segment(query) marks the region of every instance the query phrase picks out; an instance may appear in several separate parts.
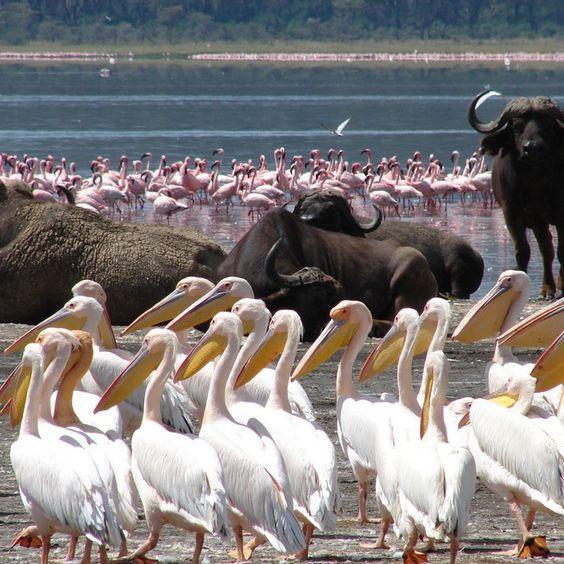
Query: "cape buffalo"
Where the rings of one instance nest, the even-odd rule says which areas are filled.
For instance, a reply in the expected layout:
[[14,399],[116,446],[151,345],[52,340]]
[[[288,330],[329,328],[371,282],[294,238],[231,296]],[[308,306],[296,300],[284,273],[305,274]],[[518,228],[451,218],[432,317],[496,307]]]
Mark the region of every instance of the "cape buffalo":
[[[468,118],[471,126],[484,135],[481,142],[481,149],[484,153],[494,155],[492,166],[492,184],[494,195],[503,210],[505,221],[514,243],[517,266],[520,270],[527,271],[530,255],[530,247],[527,238],[527,228],[532,230],[538,243],[543,262],[542,297],[553,298],[557,288],[563,290],[564,237],[564,113],[554,101],[544,95],[532,98],[519,97],[510,101],[498,118],[488,123],[483,123],[477,118],[476,110],[481,100],[492,95],[490,90],[486,90],[477,95],[469,105]],[[557,285],[554,280],[552,269],[554,250],[549,225],[555,225],[558,238],[557,255],[560,266]]]
[[397,311],[404,307],[412,307],[421,312],[428,299],[436,295],[438,287],[423,254],[410,247],[403,247],[393,241],[376,241],[323,230],[312,226],[283,208],[276,208],[264,215],[241,239],[218,268],[218,277],[239,276],[248,280],[257,298],[264,299],[271,311],[286,308],[294,309],[299,313],[304,324],[304,340],[314,340],[327,321],[330,309],[343,298],[362,301],[369,307],[375,319],[382,321],[375,325],[375,334],[382,334],[387,330]]
[[343,197],[329,190],[312,192],[300,199],[294,209],[294,213],[310,224],[327,230],[340,232],[359,237],[368,237],[377,240],[392,239],[401,245],[414,247],[424,255],[436,280],[439,293],[457,298],[466,299],[480,287],[484,271],[484,262],[479,253],[461,237],[426,225],[393,221],[382,222],[379,210],[375,222],[368,226],[363,226],[354,216],[348,204]]

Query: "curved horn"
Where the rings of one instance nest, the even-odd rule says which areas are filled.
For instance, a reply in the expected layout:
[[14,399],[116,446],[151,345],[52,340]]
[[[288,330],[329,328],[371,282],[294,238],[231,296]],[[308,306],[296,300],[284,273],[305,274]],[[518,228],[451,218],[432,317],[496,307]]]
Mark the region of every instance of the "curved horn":
[[481,92],[472,100],[468,108],[468,120],[470,124],[474,129],[483,134],[494,133],[506,126],[507,122],[507,116],[505,111],[495,120],[487,123],[483,123],[477,118],[476,109],[486,99],[493,95],[499,94],[488,89]]
[[362,224],[356,216],[355,219],[359,225],[360,229],[365,233],[369,233],[376,230],[380,225],[383,218],[383,214],[381,209],[377,205],[373,205],[376,212],[376,217],[372,221]]
[[336,288],[340,288],[340,284],[332,277],[316,267],[305,267],[292,274],[283,274],[277,271],[275,264],[275,260],[279,249],[282,244],[282,238],[279,238],[270,249],[265,259],[265,270],[268,277],[276,284],[283,288],[287,288],[307,285],[317,283],[333,283]]
[[267,254],[265,260],[265,270],[267,275],[273,282],[281,287],[293,287],[301,284],[300,280],[298,280],[296,274],[288,275],[278,272],[275,266],[275,262],[278,251],[283,242],[281,236],[273,245]]

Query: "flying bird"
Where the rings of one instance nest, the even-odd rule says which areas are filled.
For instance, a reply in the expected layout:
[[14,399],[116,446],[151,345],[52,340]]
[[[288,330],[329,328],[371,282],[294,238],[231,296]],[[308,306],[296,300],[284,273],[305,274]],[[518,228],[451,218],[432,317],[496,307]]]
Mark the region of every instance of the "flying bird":
[[348,124],[351,118],[349,117],[344,121],[340,124],[338,125],[336,129],[332,129],[323,124],[319,124],[326,129],[331,133],[334,135],[339,136],[343,136],[343,131]]

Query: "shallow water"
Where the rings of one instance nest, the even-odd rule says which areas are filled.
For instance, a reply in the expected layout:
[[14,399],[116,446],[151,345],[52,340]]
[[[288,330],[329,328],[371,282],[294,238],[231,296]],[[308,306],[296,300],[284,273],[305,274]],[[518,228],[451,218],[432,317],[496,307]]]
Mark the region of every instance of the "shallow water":
[[[510,98],[519,95],[549,95],[562,105],[564,98],[564,65],[521,68],[517,63],[507,70],[503,65],[485,67],[459,66],[441,68],[424,65],[391,67],[363,64],[289,66],[268,64],[200,64],[188,65],[168,64],[140,65],[117,62],[109,78],[100,77],[100,67],[107,64],[0,64],[1,150],[9,154],[64,157],[84,176],[90,175],[89,164],[99,154],[109,157],[113,166],[124,153],[132,160],[149,151],[153,153],[153,167],[162,153],[172,162],[188,155],[213,160],[212,151],[221,146],[225,151],[224,161],[254,159],[265,153],[272,167],[274,150],[283,145],[290,157],[318,148],[325,154],[330,147],[344,150],[348,162],[366,160],[360,150],[371,147],[375,160],[396,154],[403,163],[417,149],[427,158],[432,153],[449,168],[451,151],[457,149],[464,160],[479,146],[480,137],[468,124],[465,111],[473,95],[488,86],[503,93],[505,97],[489,99],[477,112],[484,121],[494,118]],[[419,211],[413,216],[402,217],[401,221],[419,221],[453,231],[466,238],[483,254],[487,266],[484,281],[476,297],[486,292],[501,271],[514,265],[512,246],[499,209],[484,209],[480,203],[463,206],[458,202],[431,213]],[[229,249],[250,226],[245,210],[237,208],[228,215],[205,208],[205,214],[197,207],[173,218],[172,224],[196,226]],[[534,242],[530,272],[535,289],[540,283],[538,251]],[[323,126],[333,128],[347,117],[352,118],[342,137],[334,137]],[[154,221],[149,207],[126,216],[133,221]]]

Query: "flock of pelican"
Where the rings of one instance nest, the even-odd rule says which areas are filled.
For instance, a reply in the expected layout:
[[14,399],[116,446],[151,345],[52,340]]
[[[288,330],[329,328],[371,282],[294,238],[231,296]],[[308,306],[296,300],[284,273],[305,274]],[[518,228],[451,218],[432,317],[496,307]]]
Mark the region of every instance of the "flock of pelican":
[[[314,407],[298,381],[342,349],[336,376],[336,419],[339,443],[359,484],[359,520],[367,521],[366,500],[371,479],[382,524],[373,550],[388,549],[390,526],[401,541],[403,562],[424,562],[436,542],[450,542],[450,563],[454,563],[468,524],[477,479],[508,504],[517,521],[520,537],[511,554],[523,557],[549,554],[546,538],[531,532],[537,511],[564,516],[564,297],[520,321],[530,290],[528,276],[521,271],[505,271],[491,291],[472,308],[452,333],[452,338],[465,344],[497,335],[494,355],[485,375],[490,393],[487,398],[463,398],[447,403],[449,361],[443,350],[450,331],[451,305],[443,298],[431,298],[421,314],[407,307],[399,312],[386,336],[377,342],[358,371],[355,365],[372,329],[372,316],[363,302],[344,300],[332,309],[326,327],[294,367],[302,332],[302,321],[293,310],[281,310],[272,315],[243,278],[228,277],[215,284],[193,276],[179,281],[176,289],[132,322],[121,334],[147,330],[137,354],[118,349],[106,311],[104,290],[91,280],[73,286],[73,296],[61,309],[16,340],[4,352],[23,352],[21,362],[0,387],[1,410],[20,431],[9,452],[22,501],[33,523],[18,534],[11,545],[42,546],[42,564],[48,563],[51,536],[59,532],[70,536],[67,559],[74,558],[79,537],[84,536],[83,564],[90,563],[93,543],[98,547],[100,563],[110,562],[109,549],[117,549],[117,561],[147,561],[146,554],[156,546],[165,523],[195,533],[193,563],[199,563],[206,534],[235,545],[231,553],[237,563],[250,560],[256,548],[267,542],[277,551],[306,560],[313,535],[336,530],[340,504],[335,446],[315,418]],[[397,364],[397,390],[378,396],[362,393],[354,385],[355,370],[361,383]],[[511,351],[515,345],[546,348],[534,365],[521,365]],[[145,542],[132,551],[127,539],[137,526],[140,503],[149,533]],[[413,357],[426,352],[419,391],[413,387]],[[208,329],[193,347],[189,342],[188,331],[209,322]],[[244,542],[243,531],[253,536]]]

